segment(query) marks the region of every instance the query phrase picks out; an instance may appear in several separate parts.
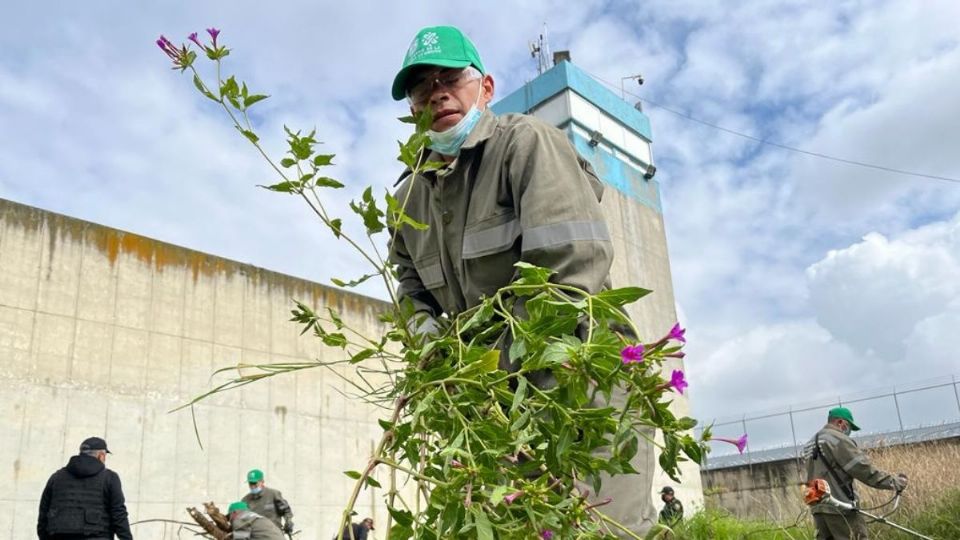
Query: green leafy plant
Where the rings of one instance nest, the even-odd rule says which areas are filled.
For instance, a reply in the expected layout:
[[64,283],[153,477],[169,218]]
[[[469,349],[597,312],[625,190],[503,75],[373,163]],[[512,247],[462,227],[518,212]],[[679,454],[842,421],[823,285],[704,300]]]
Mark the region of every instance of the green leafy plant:
[[[590,501],[589,494],[600,490],[603,475],[636,473],[631,463],[641,444],[653,443],[655,430],[662,435],[660,467],[675,480],[681,460],[702,461],[710,429],[697,440],[690,434],[697,421],[670,412],[670,396],[687,388],[682,370],[666,376],[660,372],[664,359],[683,356],[684,330],[677,325],[658,341],[643,344],[623,308],[650,292],[633,286],[592,294],[551,280],[552,270],[518,262],[515,281],[467,311],[443,320],[437,334],[425,337],[410,331],[416,324],[412,305],[397,298],[394,268],[378,247],[377,234],[396,235],[404,226],[423,231],[427,226],[405,214],[405,202],[387,193],[380,198],[370,186],[348,207],[366,230],[367,242],[351,237],[343,226],[343,219],[324,205],[324,190],[344,188],[344,184],[326,174],[335,155],[317,153],[316,133],[286,129],[288,151],[278,162],[267,155],[248,117],[248,109],[266,99],[232,76],[222,77],[222,63],[231,51],[217,41],[219,30],[209,29],[210,43],[190,35],[191,45],[175,46],[163,36],[157,43],[181,72],[190,72],[197,91],[220,106],[236,128],[267,161],[279,178],[264,189],[301,197],[335,238],[348,243],[367,260],[372,270],[356,279],[333,279],[336,285],[350,288],[375,277],[381,279],[394,307],[380,316],[388,330],[383,336],[367,336],[349,326],[332,308],[319,313],[300,301],[292,311],[292,319],[328,346],[344,351],[342,361],[245,366],[253,372],[232,379],[193,400],[187,407],[212,394],[291,371],[347,363],[354,365],[356,378],[346,378],[359,399],[387,408],[382,437],[371,457],[356,470],[344,473],[357,481],[345,506],[340,529],[349,523],[350,513],[362,489],[382,489],[389,514],[388,539],[502,538],[605,538],[617,533],[639,538],[603,512],[603,502]],[[399,143],[399,159],[414,177],[441,164],[426,162],[430,113],[400,119],[414,127],[408,141]],[[195,65],[199,50],[215,64],[216,83],[206,83]],[[413,479],[417,487],[415,500],[406,500],[398,489],[397,474]],[[383,487],[371,474],[378,466],[391,469],[389,486]]]

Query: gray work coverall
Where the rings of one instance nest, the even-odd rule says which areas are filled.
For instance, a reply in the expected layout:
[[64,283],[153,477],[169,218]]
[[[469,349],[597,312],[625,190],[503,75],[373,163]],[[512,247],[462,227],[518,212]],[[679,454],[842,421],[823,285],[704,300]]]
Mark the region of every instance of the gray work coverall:
[[[853,502],[857,499],[854,484],[855,479],[873,488],[887,490],[898,490],[904,487],[903,482],[895,476],[874,467],[867,456],[860,450],[852,439],[831,424],[827,424],[805,445],[803,454],[807,462],[807,481],[818,478],[827,480],[832,496],[839,501],[847,503]],[[817,540],[839,540],[867,538],[867,531],[865,521],[859,513],[844,511],[822,503],[813,506],[811,510],[817,530]],[[817,440],[819,441],[819,456],[814,459],[814,447]],[[848,492],[853,493],[853,498],[849,497]]]
[[[293,515],[289,505],[278,490],[264,486],[259,494],[247,493],[242,499],[248,506],[251,511],[272,521],[278,529],[283,530],[283,525],[281,518],[292,521]],[[281,514],[281,509],[284,510]]]
[[236,516],[231,523],[234,540],[286,540],[280,529],[271,521],[265,517],[251,511],[244,511]]
[[[533,117],[516,114],[496,116],[487,109],[464,143],[457,159],[439,171],[428,171],[415,180],[407,171],[395,197],[402,203],[406,200],[406,214],[430,227],[422,232],[408,226],[401,227],[391,247],[390,258],[398,266],[400,299],[410,298],[417,312],[437,317],[444,313],[454,315],[479,304],[482,296],[489,296],[515,279],[515,262],[522,261],[556,271],[551,280],[557,283],[574,286],[594,294],[610,286],[609,274],[613,259],[613,246],[600,204],[604,187],[589,164],[578,156],[564,132]],[[605,478],[603,493],[596,496],[615,498],[605,509],[616,519],[638,533],[647,530],[657,519],[651,496],[652,450],[643,443],[633,464],[642,474]],[[427,160],[442,161],[435,152]]]

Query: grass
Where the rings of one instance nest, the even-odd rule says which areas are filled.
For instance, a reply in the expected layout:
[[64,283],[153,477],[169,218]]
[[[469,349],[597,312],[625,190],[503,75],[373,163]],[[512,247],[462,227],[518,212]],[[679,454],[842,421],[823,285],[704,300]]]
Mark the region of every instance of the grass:
[[[652,540],[789,540],[810,539],[814,537],[812,521],[808,514],[801,514],[795,523],[786,525],[764,521],[739,519],[721,510],[707,510],[696,513],[672,531],[653,532],[647,537]],[[897,513],[889,518],[896,523],[938,540],[960,540],[960,489],[954,489],[929,501],[925,507],[914,506],[912,514]],[[915,539],[916,537],[896,530],[884,524],[875,523],[869,525],[872,540],[900,540]]]
[[[871,460],[879,469],[895,473],[904,472],[909,478],[908,487],[902,497],[899,510],[888,519],[938,540],[960,540],[960,440],[943,440],[934,442],[866,449]],[[796,515],[803,509],[799,486],[789,486],[784,490],[782,485],[774,484],[770,489],[748,490],[736,493],[725,490],[723,486],[715,487],[716,494],[707,497],[709,510],[696,514],[671,535],[659,537],[681,540],[720,540],[731,539],[770,540],[809,539],[814,537],[811,517],[807,514]],[[862,507],[868,509],[888,502],[893,495],[891,491],[874,490],[858,483],[857,490],[863,499]],[[898,531],[884,524],[873,524],[869,527],[872,539],[899,540],[916,537]],[[722,502],[736,504],[739,510],[753,518],[739,518],[722,509],[713,507]],[[870,513],[879,514],[888,511],[887,507]]]

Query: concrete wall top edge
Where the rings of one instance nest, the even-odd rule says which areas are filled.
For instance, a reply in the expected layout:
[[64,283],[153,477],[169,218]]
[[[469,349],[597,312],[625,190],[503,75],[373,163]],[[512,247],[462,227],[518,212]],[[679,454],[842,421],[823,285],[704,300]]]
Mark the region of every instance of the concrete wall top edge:
[[347,290],[337,288],[241,262],[194,250],[140,235],[0,198],[0,222],[20,227],[25,230],[48,230],[52,252],[57,238],[68,238],[94,247],[106,256],[112,266],[121,254],[138,259],[144,264],[152,266],[158,271],[174,267],[188,269],[195,282],[201,275],[210,276],[218,274],[245,276],[269,285],[281,287],[285,290],[311,291],[313,298],[334,294],[345,300],[352,300],[375,309],[383,309],[389,306],[386,302]]

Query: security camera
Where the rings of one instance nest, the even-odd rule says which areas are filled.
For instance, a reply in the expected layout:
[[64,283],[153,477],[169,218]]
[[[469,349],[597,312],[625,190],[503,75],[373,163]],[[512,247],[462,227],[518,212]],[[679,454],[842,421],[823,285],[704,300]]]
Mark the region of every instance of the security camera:
[[651,164],[649,165],[648,165],[644,174],[643,177],[645,180],[649,180],[653,178],[655,175],[657,170],[655,166]]

